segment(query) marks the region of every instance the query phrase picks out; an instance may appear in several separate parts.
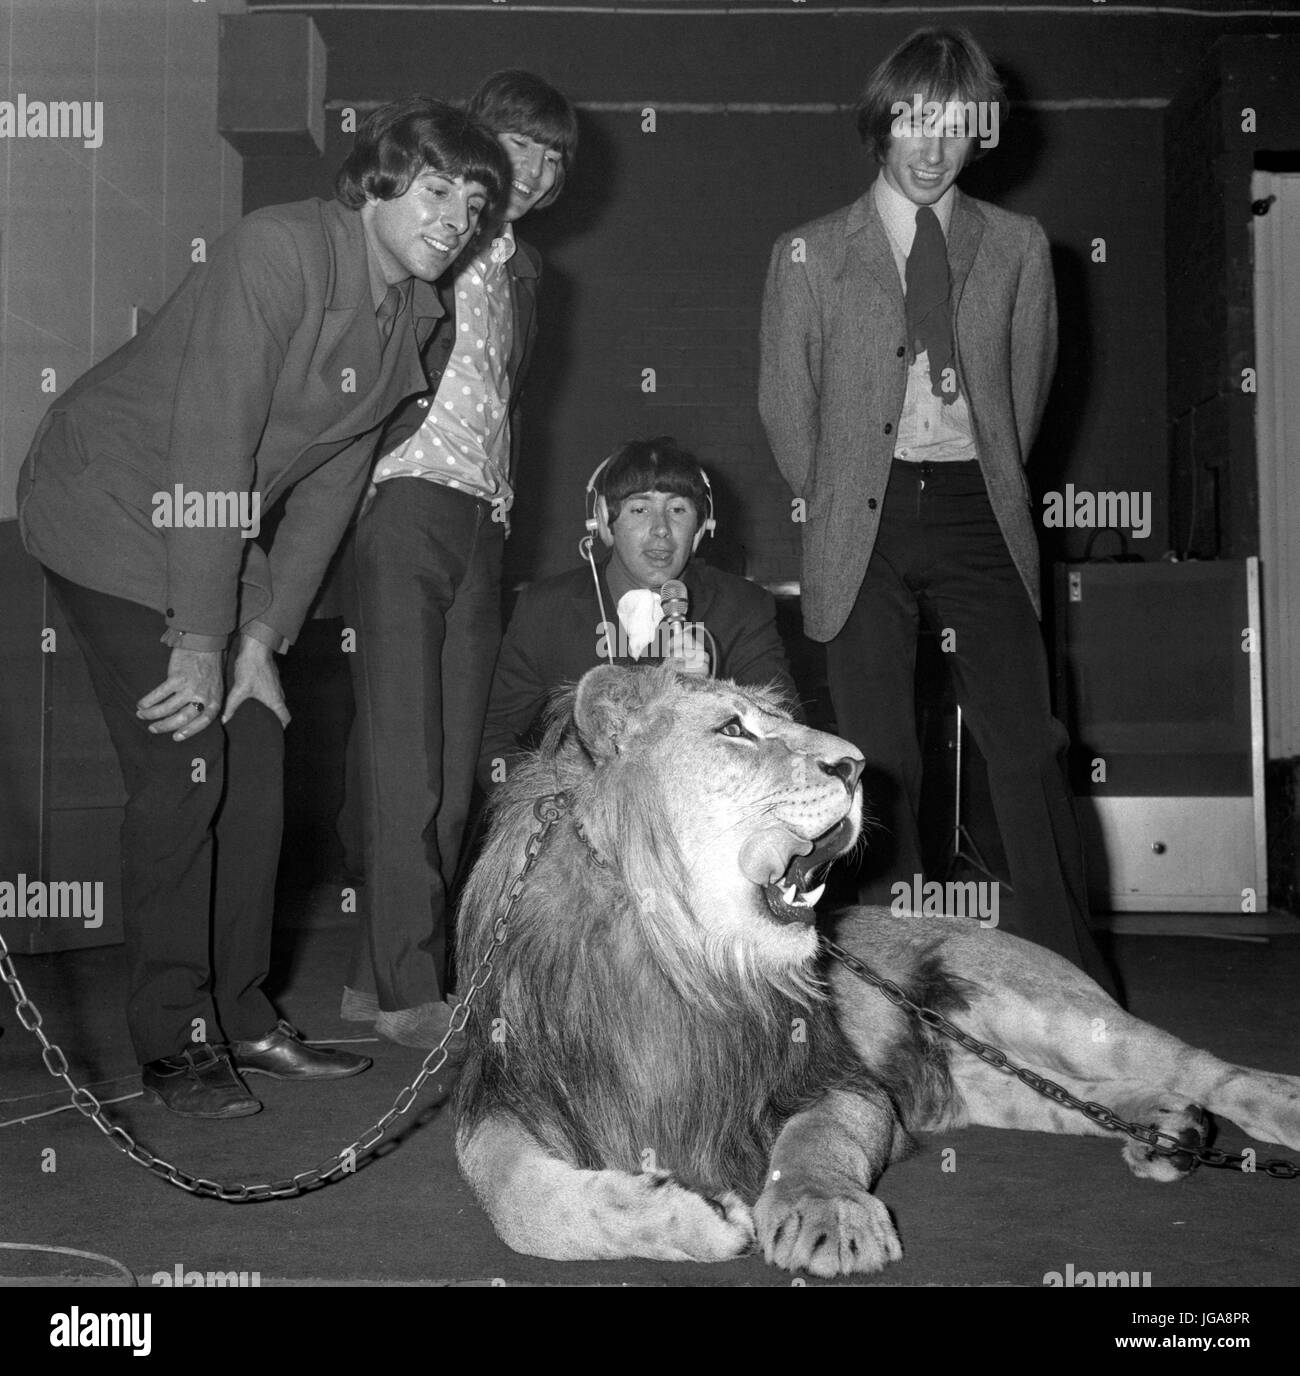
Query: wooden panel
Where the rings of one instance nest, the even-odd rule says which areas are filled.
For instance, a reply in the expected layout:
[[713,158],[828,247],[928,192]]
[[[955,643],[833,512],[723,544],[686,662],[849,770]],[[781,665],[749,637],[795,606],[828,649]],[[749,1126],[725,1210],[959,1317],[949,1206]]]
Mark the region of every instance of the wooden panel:
[[1257,873],[1253,799],[1249,797],[1096,797],[1080,801],[1080,818],[1089,855],[1090,900],[1094,907],[1116,911],[1242,912],[1243,890],[1253,891],[1256,910],[1267,906],[1262,877]]
[[18,883],[102,885],[98,925],[87,926],[85,912],[56,917],[6,919],[4,937],[10,948],[31,953],[114,943],[122,940],[119,840],[124,792],[117,761],[78,646],[48,591],[39,564],[22,549],[16,521],[0,522],[0,709],[0,882]]
[[[28,953],[40,953],[120,943],[123,939],[119,834],[122,818],[121,808],[61,810],[47,814],[45,890],[54,897],[46,905],[60,907],[60,912],[38,918],[15,918],[9,922],[11,948]],[[55,895],[54,885],[68,886]]]
[[0,521],[0,663],[4,670],[0,673],[0,879],[12,880],[17,873],[38,874],[40,858],[41,746],[44,657],[41,652],[43,577],[39,565],[22,549],[15,520]]
[[232,15],[223,17],[220,28],[218,104],[218,130],[243,155],[319,154],[324,149],[325,46],[311,18],[292,15]]

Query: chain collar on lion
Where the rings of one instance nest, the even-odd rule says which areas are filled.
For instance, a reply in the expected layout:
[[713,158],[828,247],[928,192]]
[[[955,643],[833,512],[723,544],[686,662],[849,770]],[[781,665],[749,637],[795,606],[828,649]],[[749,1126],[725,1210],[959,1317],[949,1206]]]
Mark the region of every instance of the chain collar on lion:
[[600,855],[587,836],[580,820],[575,816],[572,820],[573,829],[586,848],[590,859],[599,867],[603,869],[609,869],[609,863]]

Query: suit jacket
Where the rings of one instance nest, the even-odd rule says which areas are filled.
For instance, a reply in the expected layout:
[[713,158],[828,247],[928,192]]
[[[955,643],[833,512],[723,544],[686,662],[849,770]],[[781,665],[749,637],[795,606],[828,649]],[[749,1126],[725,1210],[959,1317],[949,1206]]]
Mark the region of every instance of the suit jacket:
[[[533,247],[516,237],[516,251],[508,261],[513,321],[512,349],[507,367],[511,385],[508,405],[510,418],[510,472],[506,476],[511,480],[517,471],[520,426],[517,403],[531,357],[537,331],[536,298],[541,272],[541,257]],[[419,428],[433,402],[454,343],[455,334],[454,273],[446,273],[439,283],[439,295],[446,312],[446,324],[436,330],[424,353],[428,383],[418,396],[407,399],[398,409],[385,428],[376,453],[386,454],[409,438]]]
[[[888,238],[870,191],[853,204],[780,237],[772,251],[763,304],[759,408],[776,461],[795,494],[804,499],[802,601],[806,632],[814,640],[829,641],[841,630],[855,601],[874,545],[906,390],[907,360],[904,294]],[[957,193],[948,233],[958,382],[970,405],[978,457],[999,526],[1036,611],[1040,611],[1037,542],[1024,467],[1046,403],[1056,359],[1056,306],[1048,242],[1038,222]]]
[[[159,609],[171,629],[220,637],[257,619],[292,642],[367,480],[377,429],[404,396],[427,386],[419,351],[443,310],[431,285],[417,280],[395,324],[397,346],[381,351],[360,214],[335,201],[310,200],[256,211],[216,242],[142,333],[87,373],[50,407],[19,476],[19,516],[26,548],[50,568],[85,586]],[[154,526],[154,496],[180,485],[185,492],[258,492],[263,517],[292,490],[269,555],[237,529]]]
[[[589,566],[583,566],[532,584],[523,590],[505,633],[493,683],[480,755],[479,778],[485,789],[491,786],[492,761],[513,757],[553,690],[576,681],[588,670],[607,661],[603,650],[602,617]],[[703,623],[717,642],[718,660],[712,666],[715,675],[747,686],[777,685],[794,703],[797,697],[775,621],[775,603],[763,587],[693,560],[681,575],[688,591],[688,621]],[[600,564],[601,594],[609,620],[617,627],[617,610]],[[636,660],[616,655],[616,663],[626,667],[659,662],[651,655]]]

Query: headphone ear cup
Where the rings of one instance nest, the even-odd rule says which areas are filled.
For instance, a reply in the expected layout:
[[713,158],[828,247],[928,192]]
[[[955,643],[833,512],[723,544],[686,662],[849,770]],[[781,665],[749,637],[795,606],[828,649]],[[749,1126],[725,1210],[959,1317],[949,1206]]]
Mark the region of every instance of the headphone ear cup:
[[609,546],[614,542],[610,526],[608,502],[603,494],[597,494],[595,499],[593,527],[599,535],[603,543]]
[[716,529],[715,509],[713,491],[711,482],[706,471],[701,467],[699,471],[705,490],[707,505],[707,510],[701,528],[701,535],[706,533],[711,536],[715,533]]

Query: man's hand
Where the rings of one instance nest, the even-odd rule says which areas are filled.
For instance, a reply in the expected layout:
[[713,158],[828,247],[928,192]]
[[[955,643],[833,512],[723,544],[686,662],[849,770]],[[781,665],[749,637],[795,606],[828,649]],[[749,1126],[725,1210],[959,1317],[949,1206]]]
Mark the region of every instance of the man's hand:
[[151,724],[147,727],[151,734],[173,733],[173,740],[181,741],[192,737],[216,720],[223,698],[223,651],[202,651],[177,647],[171,651],[167,679],[137,703],[137,716]]
[[222,723],[228,722],[240,705],[247,699],[256,699],[269,708],[285,727],[290,723],[290,715],[285,704],[278,673],[271,648],[262,642],[247,636],[241,636],[239,648],[233,670],[232,680],[222,716]]
[[673,625],[669,632],[669,657],[678,673],[700,676],[708,676],[710,669],[709,657],[705,645],[705,637],[690,625]]

